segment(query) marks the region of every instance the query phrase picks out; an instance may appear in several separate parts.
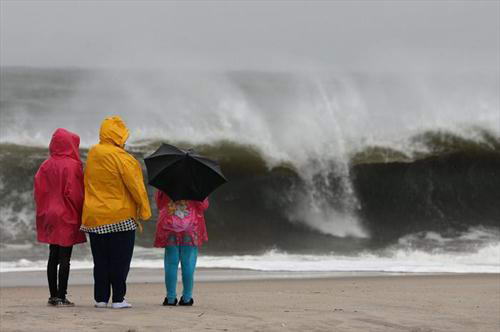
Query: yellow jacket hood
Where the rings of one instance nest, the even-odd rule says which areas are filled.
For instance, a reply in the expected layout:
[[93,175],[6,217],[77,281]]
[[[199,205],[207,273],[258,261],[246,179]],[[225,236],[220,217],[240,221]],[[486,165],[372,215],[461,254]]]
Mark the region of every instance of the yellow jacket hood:
[[100,143],[107,143],[122,147],[124,146],[129,136],[129,131],[123,120],[118,116],[112,116],[112,117],[105,118],[101,124],[99,137],[100,139]]

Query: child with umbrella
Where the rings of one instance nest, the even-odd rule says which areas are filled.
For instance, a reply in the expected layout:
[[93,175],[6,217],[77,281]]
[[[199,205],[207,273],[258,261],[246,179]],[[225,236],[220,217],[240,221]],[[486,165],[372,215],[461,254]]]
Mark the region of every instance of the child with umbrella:
[[[146,158],[145,161],[148,171],[149,184],[159,189],[155,195],[155,199],[159,213],[156,230],[154,247],[165,248],[164,259],[165,281],[167,294],[162,305],[169,306],[177,305],[190,306],[194,303],[193,296],[194,275],[199,247],[208,239],[204,215],[204,211],[208,208],[209,203],[207,197],[210,192],[226,181],[217,163],[190,151],[185,151],[164,143],[154,154]],[[177,273],[180,262],[182,270],[183,294],[178,302],[176,288],[177,282]]]

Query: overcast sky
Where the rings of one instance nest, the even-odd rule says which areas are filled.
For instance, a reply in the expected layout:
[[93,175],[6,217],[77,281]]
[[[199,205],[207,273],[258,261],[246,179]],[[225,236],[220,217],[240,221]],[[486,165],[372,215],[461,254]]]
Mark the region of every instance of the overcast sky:
[[200,2],[124,1],[21,1],[1,0],[0,41],[0,64],[6,66],[17,65],[63,67],[69,66],[88,67],[140,67],[278,69],[298,67],[341,68],[347,69],[429,67],[463,69],[500,70],[500,1],[348,1],[294,2],[278,1],[228,2],[206,1]]

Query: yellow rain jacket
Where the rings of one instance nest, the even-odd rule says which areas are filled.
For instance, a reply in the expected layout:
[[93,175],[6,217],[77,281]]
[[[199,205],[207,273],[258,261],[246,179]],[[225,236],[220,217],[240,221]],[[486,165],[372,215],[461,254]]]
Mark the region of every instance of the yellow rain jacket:
[[82,225],[89,228],[120,222],[130,218],[146,220],[152,217],[147,193],[144,185],[142,171],[140,164],[134,157],[124,150],[124,145],[129,136],[129,131],[122,119],[117,116],[106,118],[102,123],[100,130],[100,142],[92,147],[89,151],[84,174],[85,195],[83,208]]

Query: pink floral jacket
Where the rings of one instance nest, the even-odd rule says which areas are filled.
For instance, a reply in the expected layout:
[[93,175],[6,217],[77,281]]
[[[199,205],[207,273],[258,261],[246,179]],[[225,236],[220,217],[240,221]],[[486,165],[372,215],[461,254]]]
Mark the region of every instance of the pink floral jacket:
[[171,245],[186,245],[201,246],[203,242],[208,241],[208,236],[205,223],[204,212],[209,206],[208,198],[202,202],[191,200],[172,201],[168,195],[161,191],[155,192],[155,199],[159,213],[156,229],[154,247],[165,247]]

